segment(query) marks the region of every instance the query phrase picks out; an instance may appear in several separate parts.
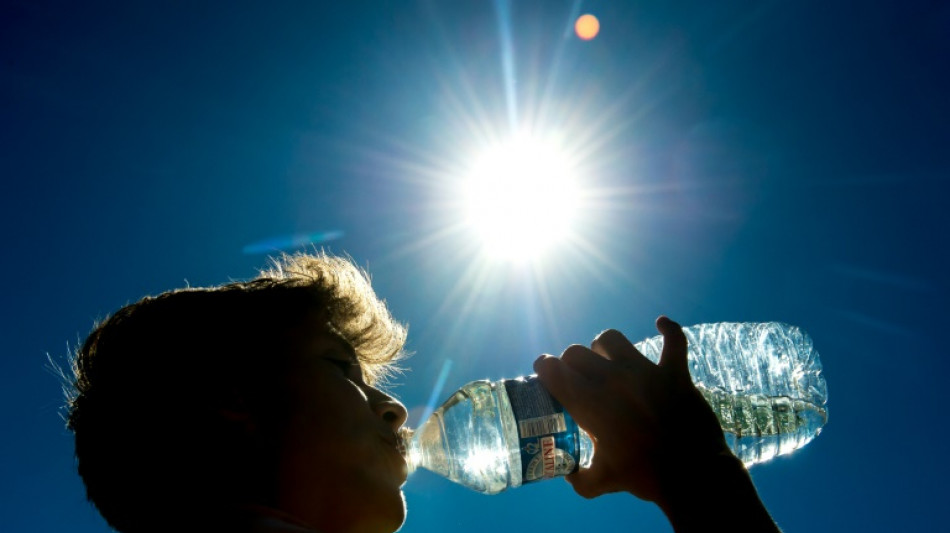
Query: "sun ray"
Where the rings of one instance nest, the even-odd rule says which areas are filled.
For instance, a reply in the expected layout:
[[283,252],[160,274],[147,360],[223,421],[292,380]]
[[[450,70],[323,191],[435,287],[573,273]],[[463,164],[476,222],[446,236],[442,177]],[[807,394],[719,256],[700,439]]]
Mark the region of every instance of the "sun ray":
[[[411,202],[405,209],[415,232],[393,233],[393,246],[381,261],[405,261],[427,256],[445,266],[440,276],[453,276],[435,307],[431,329],[438,331],[442,351],[447,352],[482,323],[479,316],[494,291],[518,275],[525,276],[525,316],[537,339],[559,335],[558,309],[573,288],[592,280],[607,287],[627,287],[644,294],[650,290],[638,272],[620,264],[629,250],[650,237],[613,222],[613,218],[629,221],[656,213],[669,217],[669,201],[691,184],[681,182],[647,182],[636,174],[637,145],[618,146],[620,140],[639,128],[647,133],[652,112],[678,92],[676,87],[653,89],[654,82],[666,63],[662,60],[635,66],[643,72],[637,82],[607,97],[592,86],[570,77],[564,55],[577,40],[571,30],[583,4],[575,0],[564,26],[564,35],[555,43],[546,64],[524,60],[517,47],[526,37],[513,25],[510,1],[496,0],[498,64],[490,76],[466,63],[447,36],[429,78],[426,129],[421,135],[406,135],[411,129],[365,131],[368,142],[343,148],[398,186],[399,202]],[[517,225],[527,224],[519,246],[530,252],[518,261],[494,259],[472,226],[488,223],[490,234],[506,238],[518,233]],[[557,227],[549,216],[567,211],[551,193],[551,177],[568,168],[574,174],[570,208],[576,209],[573,224]],[[510,145],[507,163],[496,164],[475,181],[484,185],[495,180],[501,187],[489,193],[465,185],[487,151]],[[532,152],[518,143],[519,136],[556,147],[540,157],[539,170],[530,170],[530,164],[518,162],[511,152]],[[517,181],[532,173],[541,177],[523,186],[519,197]],[[473,217],[471,203],[489,203],[481,215]],[[527,250],[530,246],[551,238],[546,248]],[[551,237],[537,237],[534,231],[550,230]],[[543,201],[540,208],[528,208],[527,201]],[[626,252],[617,255],[615,242],[622,242]]]
[[419,427],[422,423],[428,419],[438,406],[438,402],[442,399],[442,391],[453,365],[452,359],[445,359],[423,410],[420,415],[418,420],[411,427]]
[[495,6],[499,29],[500,48],[503,77],[509,124],[512,130],[516,130],[518,123],[518,112],[517,95],[515,89],[515,76],[514,55],[511,31],[511,9],[509,0],[495,0]]

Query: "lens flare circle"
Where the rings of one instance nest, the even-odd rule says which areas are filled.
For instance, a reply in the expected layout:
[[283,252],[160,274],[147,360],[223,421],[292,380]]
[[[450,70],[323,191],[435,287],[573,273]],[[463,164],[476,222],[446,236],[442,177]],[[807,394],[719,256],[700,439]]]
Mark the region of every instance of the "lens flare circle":
[[575,21],[575,32],[578,37],[583,40],[590,40],[596,37],[600,29],[600,24],[598,19],[592,14],[583,14]]
[[556,144],[527,136],[517,136],[508,142],[493,146],[476,159],[466,180],[463,193],[466,207],[466,223],[479,237],[487,252],[493,257],[517,261],[536,258],[544,251],[565,238],[570,233],[577,200],[577,190],[572,162]]

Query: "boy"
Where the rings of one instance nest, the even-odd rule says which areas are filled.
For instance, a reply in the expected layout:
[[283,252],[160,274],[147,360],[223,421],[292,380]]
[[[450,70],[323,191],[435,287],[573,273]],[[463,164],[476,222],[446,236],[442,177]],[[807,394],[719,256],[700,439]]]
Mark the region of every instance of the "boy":
[[[71,400],[68,424],[75,434],[77,463],[90,499],[113,527],[126,533],[176,530],[264,532],[390,533],[402,526],[406,510],[401,490],[408,468],[399,450],[397,432],[407,419],[406,407],[376,387],[401,356],[406,333],[374,293],[365,274],[346,260],[328,254],[285,256],[255,280],[216,287],[173,291],[126,306],[98,326],[75,356],[75,395]],[[645,359],[621,333],[608,329],[588,349],[575,344],[559,357],[541,356],[534,364],[540,380],[591,435],[596,449],[591,467],[567,476],[577,492],[586,498],[623,490],[660,505],[677,531],[707,530],[726,518],[718,506],[746,507],[742,513],[728,513],[730,531],[776,531],[742,464],[729,452],[716,418],[688,377],[685,337],[677,324],[662,316],[656,323],[665,340],[659,366]],[[705,477],[716,476],[718,493],[700,492]]]

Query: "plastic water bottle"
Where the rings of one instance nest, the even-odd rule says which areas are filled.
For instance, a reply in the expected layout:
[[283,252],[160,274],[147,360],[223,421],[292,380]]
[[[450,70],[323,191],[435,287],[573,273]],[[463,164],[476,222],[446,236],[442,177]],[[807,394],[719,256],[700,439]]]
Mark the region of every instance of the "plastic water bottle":
[[[747,466],[792,452],[813,440],[827,420],[827,392],[819,358],[808,335],[795,326],[772,322],[703,324],[683,329],[689,342],[688,355],[690,376],[720,420],[729,446]],[[411,471],[420,466],[477,491],[492,495],[510,487],[563,475],[589,465],[593,452],[592,441],[556,400],[545,391],[535,376],[507,380],[475,381],[461,387],[414,432],[408,430],[403,436]],[[636,344],[638,350],[655,363],[659,361],[663,340],[659,335]]]

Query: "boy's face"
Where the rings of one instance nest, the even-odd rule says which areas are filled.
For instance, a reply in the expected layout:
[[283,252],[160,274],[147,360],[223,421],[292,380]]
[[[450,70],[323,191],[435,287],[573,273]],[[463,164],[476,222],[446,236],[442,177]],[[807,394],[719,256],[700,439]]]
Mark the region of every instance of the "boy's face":
[[287,423],[279,438],[279,484],[277,502],[279,508],[324,533],[349,532],[393,532],[401,526],[405,517],[405,505],[401,489],[408,472],[407,465],[397,446],[396,430],[407,421],[406,408],[395,399],[363,382],[360,367],[349,345],[327,328],[319,330],[301,328],[294,330],[298,345],[296,370],[287,377],[286,385],[290,404]]

